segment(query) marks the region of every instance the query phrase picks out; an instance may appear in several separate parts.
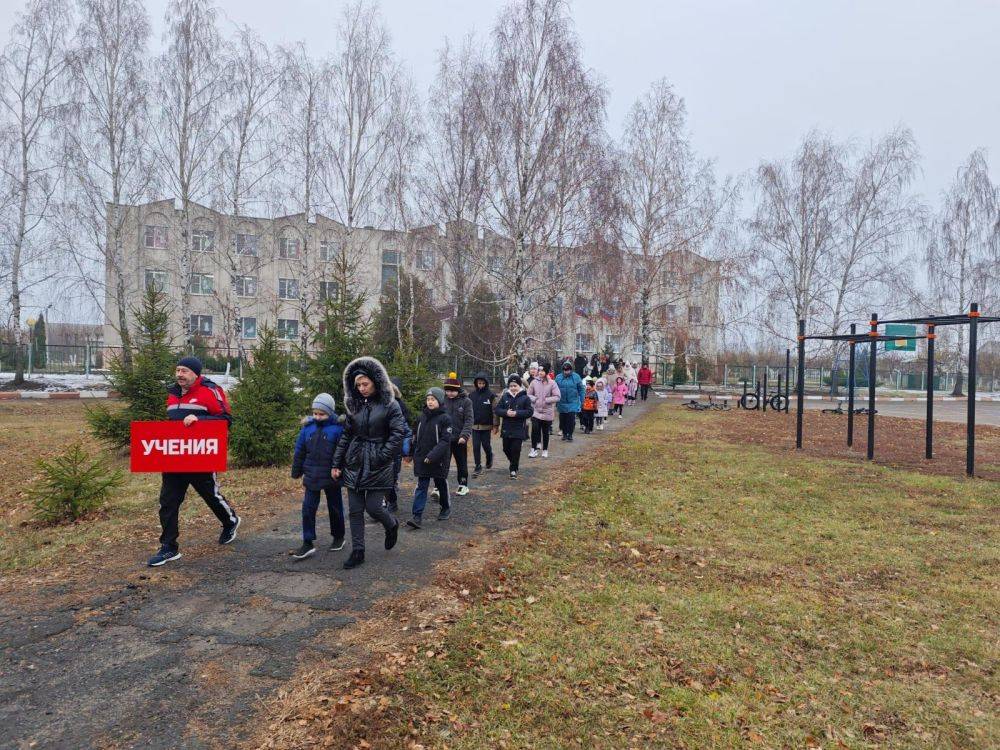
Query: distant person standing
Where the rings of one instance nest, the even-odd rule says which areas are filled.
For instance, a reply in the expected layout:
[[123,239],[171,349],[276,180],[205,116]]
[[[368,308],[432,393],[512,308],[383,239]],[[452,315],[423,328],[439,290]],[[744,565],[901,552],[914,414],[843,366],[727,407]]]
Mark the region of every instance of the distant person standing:
[[582,379],[585,375],[588,361],[586,357],[580,352],[578,352],[573,362],[573,368],[578,376]]
[[642,401],[646,401],[650,387],[652,383],[653,375],[652,371],[649,366],[648,362],[643,361],[637,374],[637,378],[640,390],[640,397]]
[[[162,530],[159,551],[148,560],[149,567],[157,567],[181,557],[178,544],[178,515],[189,485],[200,495],[222,525],[219,544],[228,544],[235,540],[241,519],[221,492],[215,473],[198,472],[194,473],[163,473],[159,500],[160,504],[159,516]],[[169,388],[166,407],[168,419],[182,421],[187,428],[200,420],[223,420],[230,425],[232,417],[226,395],[221,387],[201,375],[202,363],[196,357],[188,356],[179,360],[175,369],[175,384]]]

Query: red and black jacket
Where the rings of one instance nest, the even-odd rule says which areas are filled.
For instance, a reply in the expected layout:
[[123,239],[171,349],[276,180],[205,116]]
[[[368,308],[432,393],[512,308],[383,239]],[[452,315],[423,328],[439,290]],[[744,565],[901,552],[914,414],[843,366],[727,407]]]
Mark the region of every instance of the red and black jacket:
[[230,425],[232,421],[231,412],[226,394],[222,388],[209,379],[200,376],[185,394],[177,383],[168,388],[167,413],[169,420],[182,420],[189,415],[194,415],[200,420],[224,420]]

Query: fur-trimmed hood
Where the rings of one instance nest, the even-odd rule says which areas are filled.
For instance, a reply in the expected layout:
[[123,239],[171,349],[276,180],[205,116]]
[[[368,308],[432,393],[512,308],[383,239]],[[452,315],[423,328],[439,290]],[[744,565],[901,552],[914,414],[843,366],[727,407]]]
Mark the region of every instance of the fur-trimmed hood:
[[363,374],[370,378],[375,384],[376,388],[375,398],[384,405],[390,405],[394,399],[394,390],[387,371],[383,364],[378,360],[372,357],[362,356],[350,362],[346,367],[343,374],[344,404],[347,411],[351,414],[356,413],[363,400],[354,383],[356,376]]

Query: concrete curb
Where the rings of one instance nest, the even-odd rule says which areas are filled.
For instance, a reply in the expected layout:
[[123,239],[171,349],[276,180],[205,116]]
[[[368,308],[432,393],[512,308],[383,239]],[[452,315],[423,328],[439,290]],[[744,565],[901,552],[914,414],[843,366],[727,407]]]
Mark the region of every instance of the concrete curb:
[[92,390],[90,391],[8,391],[0,392],[0,401],[9,400],[48,399],[57,400],[93,399],[106,398],[116,398],[120,396],[119,392],[102,390]]

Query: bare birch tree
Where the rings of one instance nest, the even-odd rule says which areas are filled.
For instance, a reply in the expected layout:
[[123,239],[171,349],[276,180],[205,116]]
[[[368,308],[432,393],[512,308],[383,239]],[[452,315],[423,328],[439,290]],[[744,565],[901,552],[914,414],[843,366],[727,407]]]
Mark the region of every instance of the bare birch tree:
[[[217,151],[215,199],[222,211],[241,218],[251,213],[270,216],[275,207],[273,199],[274,179],[279,165],[275,122],[282,81],[281,68],[275,64],[270,51],[253,30],[245,26],[239,28],[230,42],[224,79],[226,95],[221,105],[222,128]],[[229,280],[228,286],[216,285],[214,292],[222,318],[227,349],[235,338],[238,354],[243,355],[241,322],[246,294],[246,277],[258,279],[264,260],[269,254],[269,248],[261,248],[253,255],[240,251],[233,236],[230,241],[217,243],[215,258],[221,271]]]
[[24,363],[21,353],[24,337],[21,321],[24,294],[33,285],[44,281],[52,275],[37,275],[44,263],[51,260],[51,244],[36,239],[36,234],[48,215],[60,178],[60,163],[52,143],[52,129],[66,106],[65,76],[67,63],[67,40],[70,29],[69,7],[59,0],[33,0],[12,29],[10,39],[0,58],[0,126],[6,131],[4,140],[8,145],[0,166],[8,209],[2,217],[3,245],[8,277],[10,323],[15,331],[14,384],[24,383]]
[[633,107],[628,118],[618,162],[621,241],[629,256],[630,277],[623,280],[625,290],[634,289],[634,305],[631,310],[641,341],[642,359],[647,360],[652,352],[652,334],[684,324],[665,312],[700,290],[691,288],[705,286],[705,269],[687,254],[703,251],[729,197],[723,190],[723,197],[718,196],[710,164],[696,160],[687,134],[685,104],[665,79],[660,79]]
[[833,265],[832,259],[838,250],[838,222],[841,212],[842,187],[844,182],[843,148],[814,130],[807,135],[790,163],[763,162],[756,171],[757,204],[754,216],[749,223],[750,238],[761,261],[760,273],[768,303],[760,325],[770,333],[787,338],[794,329],[794,321],[818,315],[821,303],[828,300],[829,288],[827,272]]
[[[72,255],[82,277],[89,273],[82,265],[90,260],[102,273],[98,279],[86,279],[86,288],[108,322],[120,335],[125,363],[131,362],[128,304],[129,294],[124,248],[127,205],[137,204],[147,197],[154,171],[148,148],[148,116],[146,56],[150,32],[149,20],[140,0],[78,0],[79,21],[70,60],[74,106],[80,127],[64,129],[68,158],[73,176],[66,234],[75,237]],[[112,309],[106,309],[106,298],[112,299]],[[110,291],[105,285],[110,278]]]
[[179,276],[180,302],[185,338],[190,338],[189,306],[193,257],[193,202],[208,199],[212,186],[212,172],[221,124],[220,111],[225,94],[223,46],[216,23],[216,10],[210,0],[170,0],[165,16],[166,30],[164,40],[166,48],[154,66],[157,101],[160,109],[158,121],[153,131],[157,155],[164,171],[164,181],[180,202],[182,215],[182,242],[178,247],[177,257]]
[[360,224],[378,222],[388,171],[394,130],[393,115],[396,111],[402,87],[399,67],[392,53],[389,32],[375,6],[360,0],[345,8],[338,30],[338,48],[331,65],[332,98],[329,117],[327,168],[323,173],[324,200],[347,230],[349,247],[352,232]]
[[445,227],[444,235],[436,239],[437,256],[451,276],[455,299],[445,301],[455,303],[451,342],[461,348],[468,348],[466,340],[475,332],[475,322],[465,317],[463,308],[475,283],[471,271],[482,269],[486,259],[470,257],[480,245],[478,234],[483,205],[483,177],[484,153],[482,113],[477,103],[477,89],[482,84],[482,63],[471,38],[467,38],[457,51],[446,45],[438,56],[438,72],[429,93],[427,109],[428,134],[419,187],[420,197],[430,220]]
[[[1000,297],[1000,266],[998,252],[1000,221],[997,186],[991,181],[984,151],[980,149],[973,152],[958,170],[954,182],[942,197],[942,206],[927,230],[926,255],[931,292],[939,313],[953,314],[967,311],[971,303]],[[961,395],[963,387],[962,376],[966,347],[965,326],[954,326],[954,362],[958,372],[953,394]]]
[[[485,219],[498,234],[509,239],[509,246],[490,275],[504,309],[510,363],[522,361],[526,351],[529,314],[551,297],[553,290],[575,276],[576,254],[570,247],[556,244],[560,235],[566,236],[567,211],[585,184],[568,174],[566,160],[597,139],[591,128],[604,121],[604,95],[590,73],[583,68],[565,0],[524,0],[509,6],[498,18],[493,31],[494,45],[479,94],[479,105],[484,128],[485,168]],[[540,271],[550,260],[559,273],[550,275]],[[575,110],[585,107],[590,111],[584,115]],[[564,188],[558,195],[555,185]]]
[[[290,194],[288,205],[291,211],[301,216],[299,227],[302,242],[298,265],[300,277],[298,306],[301,347],[307,348],[312,314],[319,305],[319,267],[318,248],[313,248],[310,242],[310,223],[317,213],[321,197],[321,178],[327,135],[324,123],[329,117],[329,91],[332,84],[329,63],[311,58],[303,44],[282,50],[283,90],[280,106],[280,119],[286,157],[282,175]],[[345,270],[350,268],[345,255],[337,267]],[[342,289],[346,288],[345,279],[338,279]]]

